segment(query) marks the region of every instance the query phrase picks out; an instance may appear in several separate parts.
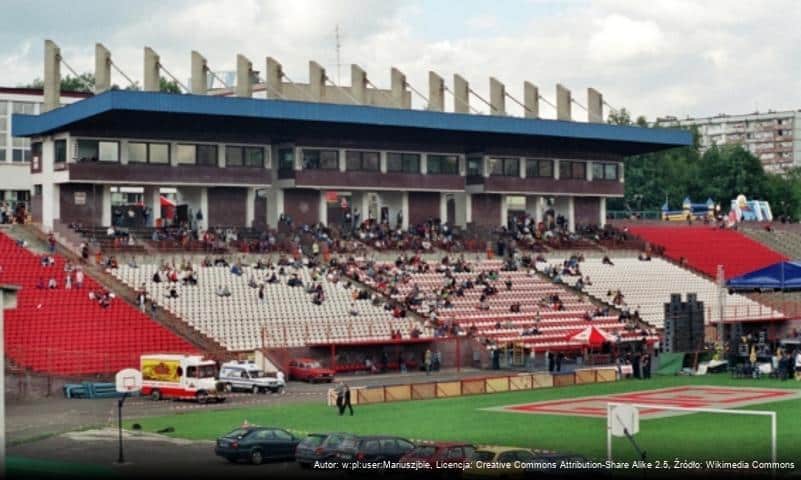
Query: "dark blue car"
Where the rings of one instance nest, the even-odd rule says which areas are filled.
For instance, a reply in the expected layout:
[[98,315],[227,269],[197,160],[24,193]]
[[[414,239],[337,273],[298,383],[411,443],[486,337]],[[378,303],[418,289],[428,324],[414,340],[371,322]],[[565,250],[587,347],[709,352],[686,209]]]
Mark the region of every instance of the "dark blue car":
[[218,439],[215,448],[215,454],[233,462],[241,460],[247,460],[256,466],[268,460],[279,460],[294,459],[295,450],[300,440],[290,433],[283,429],[271,427],[247,427],[237,429]]

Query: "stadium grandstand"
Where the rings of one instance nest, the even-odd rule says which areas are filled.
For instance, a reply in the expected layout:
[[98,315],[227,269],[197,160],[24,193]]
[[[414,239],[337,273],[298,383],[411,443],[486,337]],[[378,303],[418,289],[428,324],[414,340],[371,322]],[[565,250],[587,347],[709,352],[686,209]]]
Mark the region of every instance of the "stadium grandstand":
[[[527,352],[564,350],[580,355],[585,346],[571,336],[589,325],[606,330],[616,341],[656,345],[663,323],[662,307],[672,293],[696,293],[706,306],[706,321],[789,320],[785,311],[742,295],[731,296],[724,307],[715,301],[721,288],[713,281],[720,264],[729,278],[786,257],[737,232],[707,228],[669,228],[648,225],[606,226],[606,200],[623,194],[626,157],[690,144],[689,132],[601,124],[603,100],[595,90],[588,91],[588,122],[572,121],[570,91],[557,87],[557,120],[505,115],[503,85],[493,82],[492,115],[470,114],[470,86],[457,75],[453,92],[436,73],[431,75],[426,110],[412,110],[410,96],[417,91],[393,68],[391,89],[378,89],[355,64],[350,87],[330,85],[323,68],[311,61],[308,84],[290,82],[275,59],[267,58],[265,81],[256,85],[252,62],[239,55],[236,87],[225,91],[207,91],[205,59],[194,51],[192,88],[185,95],[159,93],[157,80],[162,68],[156,52],[146,48],[144,91],[110,90],[104,82],[109,62],[98,61],[96,95],[57,109],[56,69],[46,69],[45,104],[40,115],[13,115],[13,136],[31,139],[33,192],[29,218],[43,236],[51,233],[61,252],[88,266],[114,298],[109,313],[118,310],[161,332],[164,340],[126,343],[130,351],[102,367],[96,363],[74,373],[109,371],[151,350],[199,350],[216,357],[241,358],[257,351],[285,360],[300,355],[329,359],[333,369],[339,362],[333,351],[365,348],[364,357],[392,345],[420,358],[426,347],[448,338],[466,338],[462,352],[450,352],[445,365],[459,364],[474,350],[484,359],[488,350],[513,346]],[[14,315],[40,318],[40,311],[24,302]],[[657,256],[648,263],[632,259],[631,248]],[[57,61],[58,46],[46,43],[46,62]],[[538,96],[526,95],[527,112],[537,112]],[[454,112],[444,111],[445,92],[454,96]],[[110,52],[98,46],[98,58],[109,60]],[[86,341],[100,334],[87,324]],[[614,267],[600,260],[611,256]]]

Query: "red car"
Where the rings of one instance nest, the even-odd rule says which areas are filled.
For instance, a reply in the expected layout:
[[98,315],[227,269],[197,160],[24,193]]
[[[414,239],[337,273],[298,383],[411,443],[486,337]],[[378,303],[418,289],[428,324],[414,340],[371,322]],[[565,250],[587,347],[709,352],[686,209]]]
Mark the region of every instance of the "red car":
[[442,468],[453,469],[461,469],[458,465],[462,465],[471,460],[475,453],[475,447],[470,444],[454,442],[439,442],[437,443],[419,445],[413,450],[402,457],[400,462],[427,462],[432,469]]
[[308,381],[312,383],[321,382],[326,382],[330,383],[334,380],[335,370],[322,367],[319,361],[307,358],[297,358],[289,362],[289,378],[291,379]]

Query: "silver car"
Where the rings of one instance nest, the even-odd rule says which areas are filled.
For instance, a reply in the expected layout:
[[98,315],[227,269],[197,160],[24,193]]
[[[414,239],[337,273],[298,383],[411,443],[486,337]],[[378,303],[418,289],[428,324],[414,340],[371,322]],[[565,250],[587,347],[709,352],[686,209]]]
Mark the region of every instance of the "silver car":
[[249,391],[253,393],[265,393],[269,391],[273,393],[283,393],[285,386],[285,382],[281,375],[275,376],[269,376],[252,363],[246,363],[230,362],[222,365],[219,379],[227,392],[238,391]]

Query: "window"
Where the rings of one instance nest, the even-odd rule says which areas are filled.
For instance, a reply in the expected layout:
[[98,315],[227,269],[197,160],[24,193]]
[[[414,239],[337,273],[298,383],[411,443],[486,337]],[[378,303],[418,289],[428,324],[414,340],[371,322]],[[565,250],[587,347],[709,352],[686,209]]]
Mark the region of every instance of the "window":
[[0,101],[0,115],[5,115],[8,113],[7,104],[5,101]]
[[0,117],[0,132],[6,132],[7,130],[7,119],[4,117]]
[[261,147],[244,147],[244,166],[248,167],[257,168],[264,168],[264,149]]
[[520,163],[518,158],[506,157],[508,158],[492,158],[491,160],[492,170],[491,175],[496,176],[519,176],[520,172],[519,167]]
[[0,161],[6,161],[6,149],[4,148],[0,148]]
[[108,142],[93,140],[77,140],[77,160],[80,162],[94,162],[98,161],[111,162],[117,162],[119,159],[119,144],[116,142]]
[[346,166],[348,171],[378,171],[380,168],[380,155],[378,152],[358,151],[346,151]]
[[483,157],[479,156],[467,157],[467,176],[483,176]]
[[28,102],[14,102],[12,109],[13,113],[18,114],[26,114],[30,115],[34,114],[34,103]]
[[[54,143],[54,163],[62,163],[66,162],[67,158],[67,149],[66,140],[56,140]],[[14,161],[19,161],[15,159]]]
[[325,170],[337,170],[339,167],[339,159],[337,150],[327,150],[305,149],[303,151],[303,159],[304,169],[308,169],[312,170],[316,169]]
[[279,171],[290,171],[294,170],[294,149],[290,148],[283,148],[278,150],[278,165]]
[[170,146],[169,144],[151,143],[148,146],[148,162],[152,164],[170,164],[170,151],[169,153]]
[[292,435],[285,431],[281,430],[273,430],[274,435],[277,440],[282,441],[288,442],[292,440],[293,439]]
[[216,145],[196,145],[196,162],[198,165],[215,167],[218,166],[218,149]]
[[618,180],[618,165],[614,163],[608,163],[594,162],[592,167],[593,169],[593,180]]
[[459,160],[457,155],[428,155],[427,160],[427,173],[432,174],[448,174],[455,175],[459,173]]
[[191,145],[179,144],[176,149],[177,161],[178,165],[192,165],[196,163],[196,145]]
[[553,178],[553,160],[547,159],[534,159],[530,158],[526,160],[526,177],[529,178],[538,177]]
[[12,162],[30,162],[31,158],[31,154],[30,150],[14,149],[12,152]]
[[147,163],[147,143],[136,143],[132,142],[128,144],[128,163]]
[[42,188],[43,188],[41,184],[37,184],[35,185],[34,186],[34,196],[40,197],[41,195],[42,197]]
[[387,153],[387,172],[413,173],[420,173],[420,154],[404,153]]
[[242,147],[238,147],[226,146],[226,167],[235,167],[244,165],[244,153]]
[[571,179],[586,179],[586,166],[585,162],[568,161],[562,160],[559,164],[559,171],[560,179],[564,180]]

